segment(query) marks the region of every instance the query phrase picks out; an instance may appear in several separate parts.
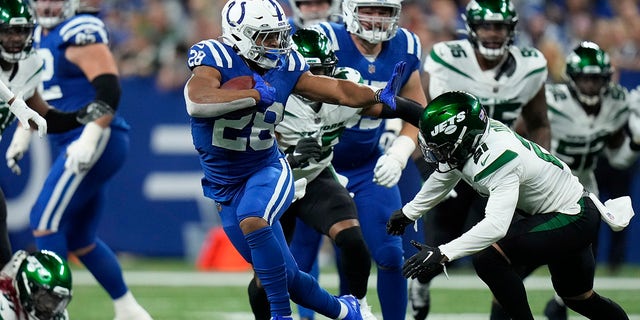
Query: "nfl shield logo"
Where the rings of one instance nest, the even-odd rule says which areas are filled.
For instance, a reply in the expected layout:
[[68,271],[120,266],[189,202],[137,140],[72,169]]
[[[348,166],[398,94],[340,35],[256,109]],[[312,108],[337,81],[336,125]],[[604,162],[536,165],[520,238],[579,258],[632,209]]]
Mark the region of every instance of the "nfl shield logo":
[[371,74],[375,73],[376,71],[375,65],[371,64],[368,67],[368,72]]

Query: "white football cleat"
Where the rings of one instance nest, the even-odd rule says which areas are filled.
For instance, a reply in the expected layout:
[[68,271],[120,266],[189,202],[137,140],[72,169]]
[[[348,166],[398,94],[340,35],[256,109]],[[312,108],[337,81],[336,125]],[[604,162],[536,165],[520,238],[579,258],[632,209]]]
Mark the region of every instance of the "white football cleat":
[[115,316],[114,320],[154,320],[150,315],[142,306],[138,305],[133,308],[129,308],[122,310]]
[[360,304],[360,312],[363,320],[377,320],[376,316],[372,313],[371,309],[371,305],[370,307],[367,302],[366,297],[361,298],[363,299],[357,299]]

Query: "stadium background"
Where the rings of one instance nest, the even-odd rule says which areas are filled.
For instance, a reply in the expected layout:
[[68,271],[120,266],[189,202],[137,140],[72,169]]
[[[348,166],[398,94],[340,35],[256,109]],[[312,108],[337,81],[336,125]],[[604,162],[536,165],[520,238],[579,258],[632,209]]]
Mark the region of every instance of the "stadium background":
[[[193,261],[208,230],[218,223],[214,203],[203,197],[200,186],[201,172],[191,139],[181,90],[189,74],[186,64],[186,52],[190,45],[200,40],[219,36],[219,12],[225,1],[189,0],[182,1],[160,0],[106,1],[102,3],[102,15],[111,33],[111,45],[119,64],[123,94],[119,111],[131,125],[131,151],[125,166],[110,184],[109,199],[100,230],[101,237],[117,252],[150,257],[178,257]],[[539,47],[549,60],[551,80],[558,80],[561,73],[564,57],[581,38],[595,41],[612,54],[620,82],[630,90],[640,84],[640,19],[637,0],[555,1],[516,1],[520,16],[518,42]],[[4,165],[0,166],[1,185],[7,196],[11,237],[14,249],[31,248],[33,244],[28,231],[28,213],[47,172],[51,156],[46,139],[34,139],[31,150],[22,161],[23,174],[15,177]],[[404,1],[402,25],[419,34],[423,42],[423,55],[427,54],[433,42],[455,38],[455,30],[464,27],[458,13],[467,1],[433,0]],[[637,166],[623,174],[632,177],[629,193],[634,199],[634,208],[640,213],[640,173]],[[636,216],[627,232],[626,244],[640,243],[640,221]],[[625,250],[626,263],[640,264],[640,249],[628,244]],[[599,260],[605,260],[610,241],[610,236],[601,236]],[[13,127],[0,142],[0,154],[5,154]],[[603,234],[611,233],[603,227]],[[288,9],[288,1],[282,4]]]

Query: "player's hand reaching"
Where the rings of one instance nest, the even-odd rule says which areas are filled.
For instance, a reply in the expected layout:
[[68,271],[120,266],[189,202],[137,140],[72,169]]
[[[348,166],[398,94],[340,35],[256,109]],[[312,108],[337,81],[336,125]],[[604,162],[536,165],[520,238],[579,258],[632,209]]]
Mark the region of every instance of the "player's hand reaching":
[[17,128],[15,131],[10,144],[6,152],[6,157],[7,165],[15,175],[21,175],[21,169],[18,162],[24,155],[29,148],[29,146],[31,139],[31,130],[22,130],[21,128]]
[[446,260],[446,256],[441,253],[439,248],[435,247],[431,247],[425,244],[422,244],[414,240],[411,240],[411,244],[420,251],[404,262],[402,273],[405,278],[414,278],[418,277],[431,278],[435,276],[444,270],[444,264]]
[[259,92],[260,97],[260,101],[256,105],[257,109],[261,112],[265,112],[269,106],[270,106],[274,103],[276,96],[276,89],[265,82],[263,78],[258,74],[254,72],[253,77],[255,82],[254,89]]
[[399,158],[397,154],[392,153],[388,153],[383,155],[378,159],[376,164],[374,168],[374,180],[377,184],[385,187],[390,188],[396,185],[400,179],[403,170],[406,164],[406,159]]
[[396,64],[392,75],[388,81],[386,86],[382,89],[376,90],[376,101],[388,105],[391,109],[396,110],[396,104],[395,97],[399,92],[402,85],[402,80],[405,75],[405,69],[406,63],[402,61]]
[[28,107],[24,100],[17,96],[16,96],[13,101],[9,106],[9,110],[14,114],[21,124],[24,130],[30,130],[29,120],[33,121],[37,125],[38,129],[38,133],[39,137],[43,137],[47,131],[47,124],[46,120],[35,111]]
[[399,210],[394,211],[388,221],[386,225],[386,232],[391,235],[403,235],[406,227],[415,222],[402,213],[402,209],[397,209]]
[[66,152],[67,158],[65,164],[65,168],[72,171],[77,174],[83,173],[89,170],[95,161],[94,157],[98,143],[103,135],[104,129],[94,122],[89,122],[84,128],[82,133],[79,138],[71,143],[67,148]]
[[287,156],[287,160],[292,168],[298,168],[306,166],[311,159],[319,160],[321,155],[322,150],[316,138],[308,137],[299,140],[295,148],[293,153]]

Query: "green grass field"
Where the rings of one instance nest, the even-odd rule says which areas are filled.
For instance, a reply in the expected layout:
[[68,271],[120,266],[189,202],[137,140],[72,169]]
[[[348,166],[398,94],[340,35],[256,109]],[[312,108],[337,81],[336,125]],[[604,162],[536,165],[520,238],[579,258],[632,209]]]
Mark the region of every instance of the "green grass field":
[[[187,319],[191,320],[210,319],[217,320],[252,319],[246,293],[246,284],[250,278],[250,273],[204,273],[194,271],[192,266],[181,261],[167,260],[134,260],[122,259],[126,279],[139,302],[146,307],[155,319]],[[490,296],[488,289],[474,277],[470,270],[457,269],[451,271],[449,280],[441,276],[434,281],[432,293],[432,319],[488,319]],[[71,318],[85,320],[103,320],[113,319],[112,303],[106,294],[86,271],[74,265],[74,296],[69,308]],[[609,277],[599,270],[595,288],[599,293],[615,300],[630,314],[632,319],[640,319],[640,267],[636,266],[624,267],[617,277]],[[546,270],[538,270],[532,278],[537,281],[526,282],[529,294],[529,299],[536,318],[545,319],[541,315],[546,302],[554,293],[544,281],[547,277]],[[332,270],[323,270],[321,285],[336,294],[337,281]],[[374,312],[379,315],[380,311],[375,288],[370,288],[368,298]],[[571,313],[571,319],[582,319],[578,315]],[[374,277],[369,284],[376,284]]]

